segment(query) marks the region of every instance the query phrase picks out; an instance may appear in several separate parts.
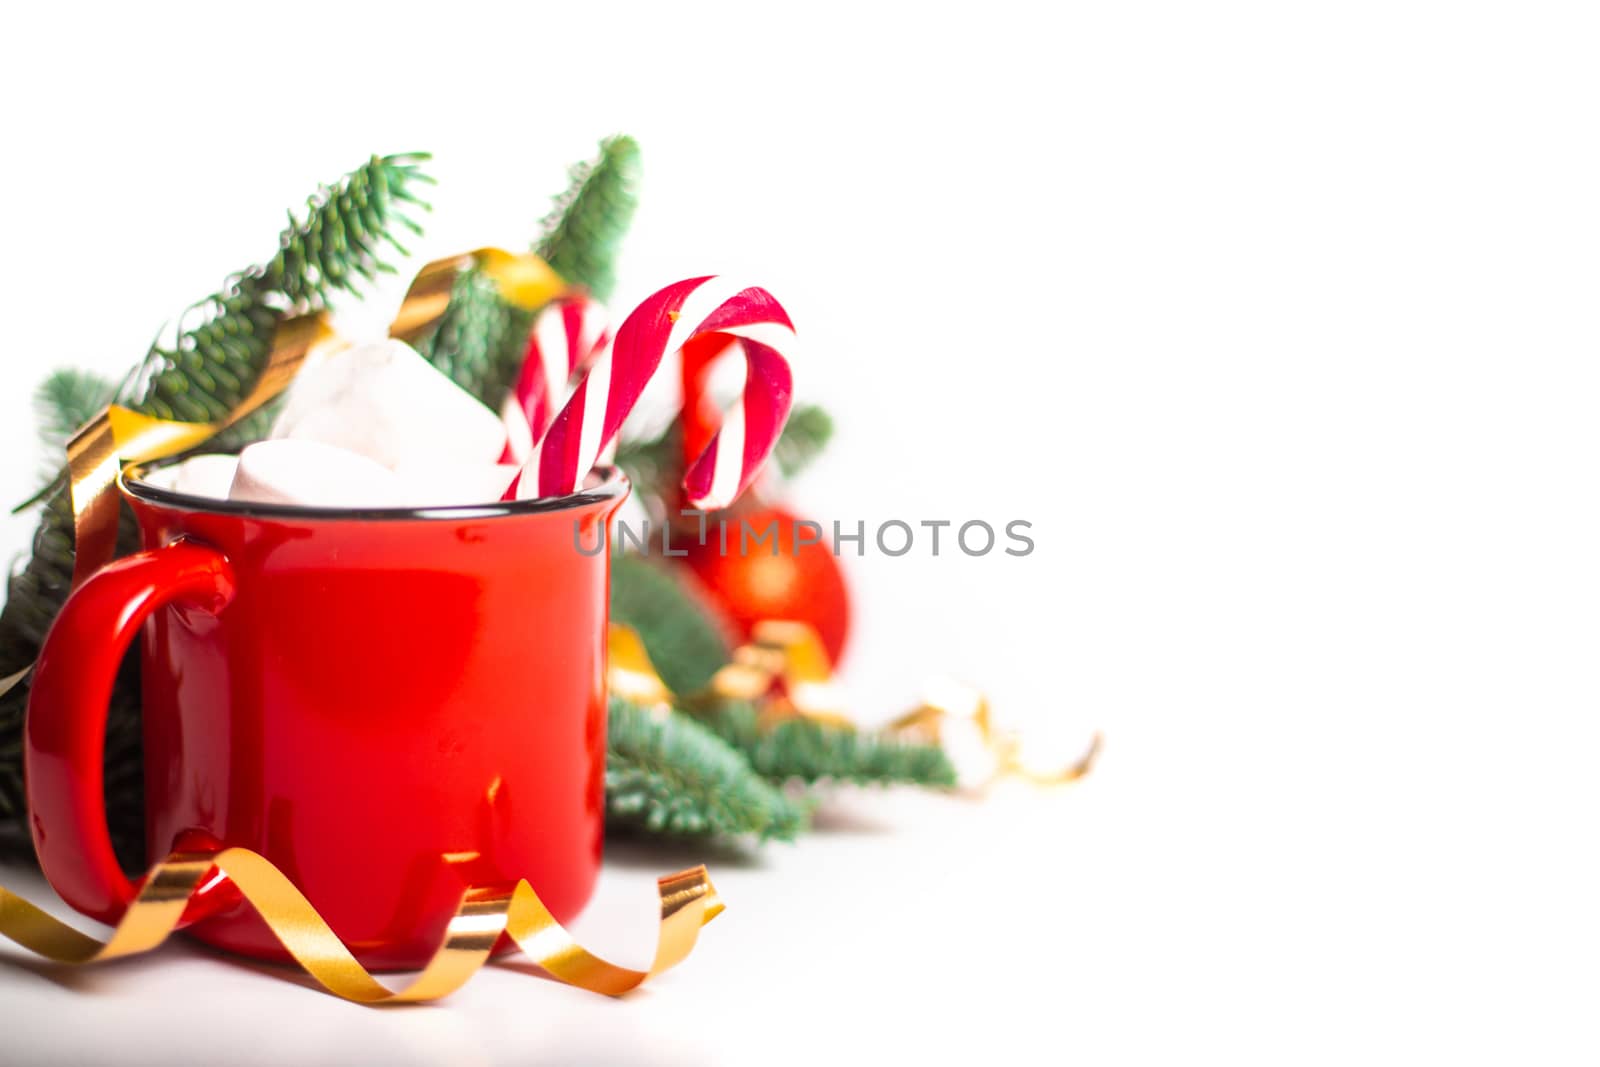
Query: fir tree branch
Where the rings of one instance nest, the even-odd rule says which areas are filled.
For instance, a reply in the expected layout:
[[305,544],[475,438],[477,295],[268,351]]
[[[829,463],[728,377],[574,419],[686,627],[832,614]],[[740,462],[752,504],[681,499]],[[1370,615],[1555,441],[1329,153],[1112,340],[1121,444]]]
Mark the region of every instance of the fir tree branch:
[[833,433],[833,422],[826,410],[815,404],[796,405],[791,411],[780,437],[774,448],[773,458],[782,474],[788,478],[795,477],[815,460],[826,447]]
[[264,365],[274,327],[286,315],[324,308],[336,291],[355,292],[359,283],[393,269],[382,259],[385,245],[404,255],[393,231],[421,232],[405,208],[422,206],[413,185],[432,181],[417,168],[428,157],[421,153],[376,158],[308,199],[304,219],[291,214],[274,256],[265,264],[231,276],[220,291],[192,305],[179,319],[173,341],[154,344],[138,371],[124,389],[121,399],[143,413],[186,421],[209,421],[223,417],[247,392]]
[[52,373],[36,388],[34,406],[42,447],[49,453],[59,453],[73,434],[111,400],[117,388],[116,384],[93,372],[75,368],[63,368]]
[[[544,231],[536,250],[568,283],[587,289],[596,299],[605,300],[613,285],[615,260],[636,206],[634,187],[638,166],[638,147],[630,138],[621,137],[602,142],[599,158],[572,167],[572,183],[542,223]],[[488,278],[471,269],[456,279],[447,307],[436,328],[415,342],[418,352],[482,402],[497,410],[520,370],[535,314],[508,304]]]
[[632,138],[619,135],[601,142],[598,159],[575,165],[570,171],[570,184],[542,223],[544,232],[536,247],[539,255],[570,283],[587,289],[597,301],[609,300],[615,284],[615,262],[637,206],[637,189],[641,165],[638,145]]
[[281,292],[297,307],[323,306],[337,291],[358,293],[362,283],[373,281],[378,273],[394,273],[394,268],[382,259],[385,244],[404,257],[410,254],[395,232],[399,229],[421,236],[422,228],[404,209],[429,210],[429,205],[416,195],[415,184],[434,184],[434,179],[419,168],[431,157],[423,152],[375,158],[332,187],[324,187],[308,199],[306,215],[302,220],[291,214],[277,253],[259,272],[261,288]]
[[[741,702],[714,702],[690,709],[710,729],[741,752],[762,775],[779,782],[795,779],[810,783],[826,779],[856,782],[901,782],[932,786],[955,785],[954,771],[940,747],[795,717],[764,729],[754,706]],[[612,560],[611,620],[632,627],[639,635],[659,675],[672,691],[687,696],[700,693],[729,658],[728,624],[718,618],[711,604],[695,592],[682,571],[633,554],[616,554]]]
[[674,711],[661,717],[615,696],[609,705],[606,787],[609,826],[636,827],[655,833],[691,835],[756,835],[763,839],[792,840],[809,822],[808,808],[790,799],[754,771],[739,753],[695,720]]
[[940,746],[900,739],[889,734],[861,730],[795,717],[762,727],[757,707],[745,701],[725,701],[696,711],[696,717],[716,734],[742,753],[760,774],[778,783],[794,779],[810,784],[825,780],[883,784],[892,782],[945,787],[956,785],[955,771]]
[[659,503],[676,497],[675,487],[682,479],[681,432],[679,420],[675,419],[660,435],[653,438],[625,438],[619,441],[614,463],[627,474],[636,496],[647,503]]
[[[114,397],[118,386],[93,372],[75,368],[65,368],[51,373],[36,389],[34,396],[34,411],[42,448],[46,456],[59,456],[72,435]],[[47,481],[32,496],[11,510],[15,515],[34,506],[65,485],[66,471],[52,458],[43,474]]]
[[610,620],[635,629],[664,683],[675,693],[692,694],[706,687],[717,670],[729,661],[731,625],[717,616],[712,605],[687,582],[685,573],[634,554],[616,554],[612,557]]
[[496,411],[514,382],[524,358],[534,313],[512,306],[501,297],[494,281],[477,270],[466,270],[455,279],[448,304],[435,329],[417,341],[416,350],[433,365],[490,408]]

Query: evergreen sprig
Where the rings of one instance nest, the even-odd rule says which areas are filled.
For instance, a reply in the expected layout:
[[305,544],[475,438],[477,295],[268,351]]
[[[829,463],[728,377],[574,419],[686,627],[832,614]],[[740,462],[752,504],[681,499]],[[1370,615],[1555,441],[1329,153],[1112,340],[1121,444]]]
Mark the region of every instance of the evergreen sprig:
[[64,368],[49,375],[34,391],[34,409],[41,448],[48,459],[43,472],[45,483],[33,496],[13,510],[20,512],[37,504],[65,485],[66,472],[58,460],[71,436],[115,396],[118,385],[93,372],[76,368]]
[[666,501],[676,499],[674,488],[682,479],[681,430],[677,419],[657,436],[645,438],[624,438],[619,440],[614,462],[628,477],[636,497],[649,506],[667,507]]
[[732,625],[717,617],[714,607],[696,590],[685,571],[670,568],[635,553],[617,553],[612,556],[610,619],[637,631],[659,675],[672,692],[689,696],[705,688],[720,668],[730,661],[731,647],[727,638]]
[[797,717],[762,726],[758,709],[746,701],[726,701],[698,713],[699,720],[745,756],[756,771],[777,784],[795,779],[807,784],[828,781],[868,784],[904,783],[948,788],[956,784],[955,770],[939,746],[905,740],[891,735]]
[[415,185],[435,183],[420,167],[431,157],[423,152],[375,158],[332,186],[325,186],[308,199],[306,215],[298,217],[291,213],[277,254],[259,271],[259,289],[281,292],[298,307],[323,306],[338,292],[359,293],[363,283],[373,282],[378,274],[395,274],[395,268],[384,260],[385,245],[403,257],[410,255],[397,234],[398,229],[419,237],[424,231],[407,210],[429,211],[429,205],[417,195]]
[[608,824],[619,827],[636,827],[655,833],[682,835],[755,835],[763,839],[792,840],[806,825],[810,817],[806,805],[791,799],[752,769],[743,756],[702,724],[675,710],[661,715],[617,697],[610,698],[606,784]]
[[[639,152],[632,138],[618,137],[602,142],[598,158],[573,166],[571,186],[555,200],[553,211],[541,222],[542,234],[535,249],[569,284],[587,289],[596,299],[605,300],[612,290],[616,257],[635,208]],[[485,404],[497,410],[520,370],[535,314],[504,301],[493,282],[477,270],[467,270],[456,279],[446,309],[437,326],[414,343],[419,353]]]
[[611,619],[637,631],[658,673],[669,688],[684,698],[694,697],[694,714],[711,730],[741,753],[758,773],[776,782],[799,781],[900,782],[942,787],[955,784],[954,771],[940,748],[887,735],[795,717],[769,726],[761,724],[757,710],[747,702],[705,702],[698,698],[731,655],[726,626],[683,569],[668,567],[634,553],[620,553],[612,558]]
[[602,141],[597,159],[577,164],[569,172],[570,184],[542,222],[543,234],[535,249],[567,282],[584,288],[599,301],[609,300],[615,286],[615,261],[636,209],[641,162],[638,144],[630,137],[618,135]]
[[826,447],[833,434],[833,422],[826,410],[815,404],[801,404],[794,407],[774,448],[773,457],[783,475],[788,478],[794,478],[813,462]]
[[456,277],[446,309],[434,329],[416,342],[417,352],[492,410],[497,410],[520,370],[535,314],[505,302],[493,280],[476,269],[468,269]]
[[386,245],[403,256],[405,252],[394,231],[422,232],[407,210],[427,207],[416,195],[415,186],[433,181],[419,169],[428,156],[416,153],[373,158],[334,185],[323,187],[309,199],[303,218],[291,214],[274,256],[261,266],[249,268],[230,277],[220,290],[191,306],[179,319],[173,341],[155,344],[124,390],[122,400],[146,414],[185,421],[211,421],[222,417],[244,396],[264,365],[274,327],[286,315],[324,308],[336,292],[357,292],[360,283],[394,270],[383,258]]
[[91,371],[75,368],[64,368],[51,373],[37,388],[33,399],[41,445],[47,454],[59,455],[72,435],[112,399],[117,389],[117,384]]

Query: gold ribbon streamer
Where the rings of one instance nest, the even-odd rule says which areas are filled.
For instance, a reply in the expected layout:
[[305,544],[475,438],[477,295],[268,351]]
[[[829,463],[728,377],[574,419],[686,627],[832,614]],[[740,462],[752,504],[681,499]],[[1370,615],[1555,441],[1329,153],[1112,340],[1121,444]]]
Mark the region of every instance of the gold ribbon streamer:
[[163,943],[175,928],[193,894],[213,868],[229,878],[300,965],[325,990],[344,999],[370,1005],[431,1001],[457,990],[486,963],[499,936],[505,932],[529,958],[558,981],[597,993],[618,997],[681,962],[694,948],[700,929],[724,909],[703,865],[658,879],[660,922],[656,953],[648,971],[638,971],[610,963],[583,949],[554,918],[526,880],[511,887],[467,888],[447,928],[443,942],[420,974],[400,990],[391,990],[365,970],[287,877],[262,856],[241,847],[215,852],[175,852],[153,867],[108,941],[98,942],[0,886],[0,934],[56,963],[87,964],[150,951]]
[[423,335],[443,314],[457,278],[468,269],[476,269],[493,280],[504,298],[510,303],[525,310],[535,310],[565,292],[566,284],[544,260],[530,253],[514,254],[501,249],[489,247],[432,261],[424,266],[414,279],[390,328],[390,337],[410,342]]
[[286,319],[275,328],[267,361],[250,392],[223,418],[215,422],[193,423],[151,417],[119,405],[109,405],[75,433],[66,445],[75,531],[74,588],[114,557],[118,507],[114,484],[123,464],[164,458],[195,447],[260,407],[287,386],[311,352],[334,338],[323,312]]
[[1092,770],[1102,748],[1103,736],[1098,730],[1093,736],[1087,749],[1076,761],[1061,769],[1045,772],[1037,771],[1023,761],[1021,739],[1014,734],[1000,732],[993,727],[989,701],[983,693],[970,687],[951,684],[941,687],[941,692],[929,696],[920,705],[894,720],[887,727],[891,732],[922,737],[935,743],[942,743],[945,731],[951,723],[961,721],[970,722],[984,746],[995,759],[995,768],[989,778],[977,787],[982,789],[1003,778],[1014,777],[1042,786],[1063,785],[1084,777]]
[[[765,620],[754,624],[749,642],[734,651],[732,661],[717,672],[705,692],[686,697],[687,705],[715,699],[736,699],[760,702],[764,726],[795,715],[830,725],[852,727],[854,723],[843,713],[844,703],[832,679],[829,659],[818,634],[808,623],[784,620]],[[1086,752],[1068,767],[1048,772],[1035,771],[1022,760],[1020,738],[994,729],[988,697],[966,686],[947,686],[889,724],[885,731],[943,743],[945,729],[953,722],[969,722],[995,760],[995,771],[980,789],[1004,777],[1017,777],[1039,785],[1060,785],[1082,778],[1092,770],[1104,740],[1096,731]],[[609,679],[613,692],[663,710],[670,706],[672,695],[656,673],[637,634],[625,625],[611,624],[609,632]]]
[[633,629],[621,624],[610,624],[608,632],[608,688],[610,693],[644,706],[659,715],[665,715],[670,709],[673,695],[656,672],[641,639]]
[[832,682],[830,660],[816,630],[808,624],[793,621],[765,620],[754,624],[749,642],[735,650],[732,661],[715,674],[709,686],[710,694],[726,699],[763,700],[763,718],[769,722],[798,715],[831,725],[848,726],[854,725],[843,713],[843,698]]

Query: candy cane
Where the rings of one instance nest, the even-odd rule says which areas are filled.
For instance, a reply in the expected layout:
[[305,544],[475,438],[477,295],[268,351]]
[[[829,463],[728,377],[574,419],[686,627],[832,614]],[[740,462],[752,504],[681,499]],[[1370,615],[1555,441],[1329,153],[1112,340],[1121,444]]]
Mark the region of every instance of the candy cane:
[[535,442],[543,435],[559,407],[568,397],[568,385],[577,370],[589,362],[608,342],[603,309],[585,296],[578,295],[549,304],[536,317],[517,382],[502,404],[501,415],[507,431],[507,445],[500,462],[522,464],[531,456]]
[[780,349],[791,341],[794,329],[783,307],[764,288],[734,286],[719,278],[701,277],[674,283],[646,299],[623,321],[610,346],[597,356],[507,492],[508,499],[562,495],[576,491],[604,449],[610,445],[664,356],[699,338],[718,335],[743,346],[747,370],[744,388],[705,449],[688,467],[684,482],[690,506],[709,509],[729,505],[754,479],[777,440],[791,405],[792,383],[789,367]]

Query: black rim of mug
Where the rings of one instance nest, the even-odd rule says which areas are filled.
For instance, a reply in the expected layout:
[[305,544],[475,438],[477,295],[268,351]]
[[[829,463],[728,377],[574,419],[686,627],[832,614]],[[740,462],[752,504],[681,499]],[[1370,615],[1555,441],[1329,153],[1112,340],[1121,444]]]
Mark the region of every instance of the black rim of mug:
[[126,494],[146,502],[193,511],[252,518],[312,521],[376,520],[381,521],[412,520],[434,521],[504,517],[571,510],[622,498],[630,488],[626,476],[616,467],[597,467],[589,474],[590,485],[578,492],[559,497],[435,507],[341,508],[235,501],[184,493],[158,486],[142,479],[146,474],[175,464],[134,464],[118,474],[118,485]]

